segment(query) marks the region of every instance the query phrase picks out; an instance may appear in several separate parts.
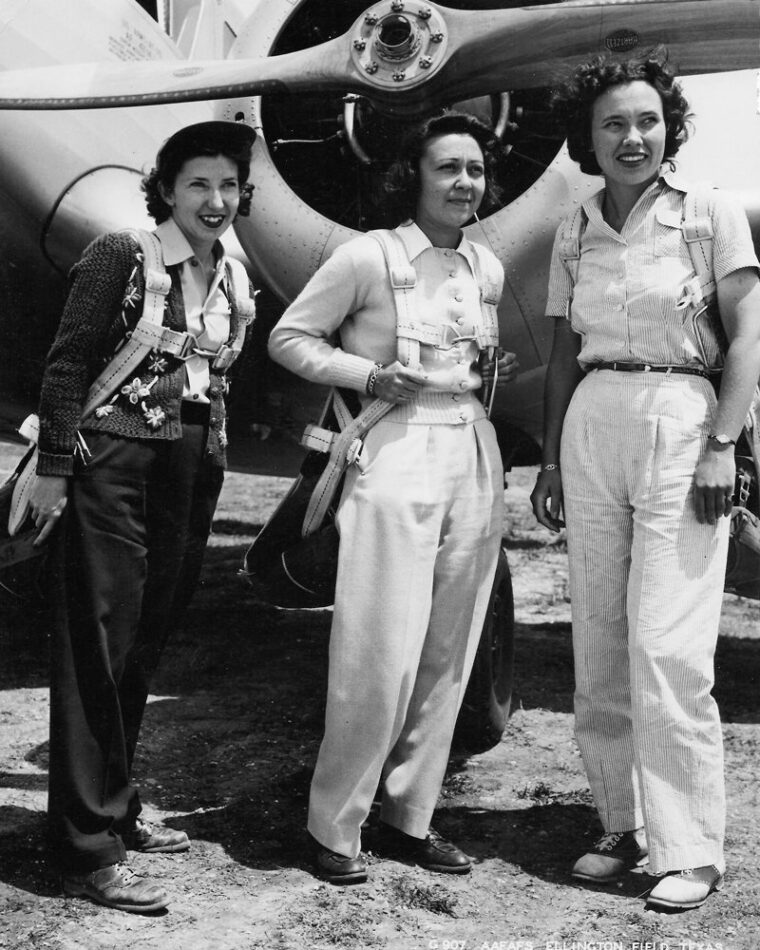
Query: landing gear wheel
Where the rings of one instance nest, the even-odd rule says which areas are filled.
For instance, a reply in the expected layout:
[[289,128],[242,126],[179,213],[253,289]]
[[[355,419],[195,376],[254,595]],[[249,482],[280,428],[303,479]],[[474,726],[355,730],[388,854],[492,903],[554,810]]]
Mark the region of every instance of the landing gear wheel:
[[486,751],[500,742],[511,711],[514,667],[514,605],[511,576],[505,550],[501,548],[489,606],[474,664],[454,734],[453,751],[459,754],[474,754]]

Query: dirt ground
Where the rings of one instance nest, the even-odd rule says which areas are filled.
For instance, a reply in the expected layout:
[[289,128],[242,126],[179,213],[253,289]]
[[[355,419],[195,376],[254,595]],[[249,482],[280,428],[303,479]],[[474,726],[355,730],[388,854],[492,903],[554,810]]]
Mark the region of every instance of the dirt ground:
[[[43,852],[47,743],[47,653],[45,628],[33,613],[5,604],[0,617],[0,948],[51,950],[333,950],[606,950],[755,950],[760,944],[760,875],[757,852],[760,824],[760,788],[756,766],[760,736],[760,645],[757,603],[727,596],[717,657],[717,697],[723,713],[728,783],[727,881],[725,890],[693,913],[664,915],[645,910],[641,896],[653,882],[643,873],[632,874],[618,886],[600,890],[577,887],[567,875],[571,863],[599,831],[572,731],[572,676],[565,545],[535,525],[526,502],[536,472],[527,468],[512,473],[506,497],[505,535],[515,585],[517,640],[515,711],[501,743],[487,753],[451,762],[435,824],[474,857],[473,873],[452,879],[371,854],[369,883],[341,890],[316,880],[309,870],[303,830],[309,779],[321,733],[330,611],[281,611],[259,604],[236,574],[247,546],[287,486],[286,479],[230,473],[226,483],[200,589],[184,631],[170,644],[151,698],[135,769],[148,817],[187,831],[194,843],[187,855],[134,856],[133,866],[164,884],[173,899],[167,911],[151,916],[128,915],[76,899],[62,899]],[[0,469],[8,470],[19,449],[0,445]]]

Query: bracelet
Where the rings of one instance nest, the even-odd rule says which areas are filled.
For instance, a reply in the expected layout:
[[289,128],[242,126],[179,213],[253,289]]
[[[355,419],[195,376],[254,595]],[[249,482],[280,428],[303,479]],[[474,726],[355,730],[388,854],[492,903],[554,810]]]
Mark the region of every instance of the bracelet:
[[375,363],[368,376],[365,389],[368,395],[374,395],[374,392],[378,374],[384,368],[382,363]]
[[542,466],[542,471],[547,472],[559,470],[559,465],[554,463],[550,463]]

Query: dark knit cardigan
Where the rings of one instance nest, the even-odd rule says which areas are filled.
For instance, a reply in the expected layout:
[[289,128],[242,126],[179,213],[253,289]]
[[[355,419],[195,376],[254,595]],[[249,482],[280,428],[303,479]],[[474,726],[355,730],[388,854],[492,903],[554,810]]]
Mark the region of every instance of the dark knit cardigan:
[[[70,274],[70,290],[58,331],[47,358],[39,406],[40,425],[38,474],[66,476],[73,473],[77,432],[100,431],[131,439],[179,439],[182,434],[180,414],[185,375],[183,361],[154,351],[128,376],[105,405],[80,425],[80,416],[90,386],[141,317],[144,288],[142,253],[134,238],[124,232],[105,234],[90,244]],[[210,415],[207,452],[220,467],[226,465],[225,395],[227,384],[225,374],[210,369],[209,399]],[[187,330],[179,266],[167,267],[172,286],[167,297],[164,325],[179,331]],[[235,335],[240,318],[234,293],[230,293],[230,341]]]

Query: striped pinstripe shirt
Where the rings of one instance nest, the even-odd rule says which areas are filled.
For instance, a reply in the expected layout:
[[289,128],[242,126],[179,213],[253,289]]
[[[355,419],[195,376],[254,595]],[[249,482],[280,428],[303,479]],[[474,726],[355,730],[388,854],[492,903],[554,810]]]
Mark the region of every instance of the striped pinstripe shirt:
[[[585,369],[597,362],[618,361],[697,366],[714,365],[715,348],[703,320],[694,321],[695,307],[676,308],[686,285],[695,275],[688,248],[682,237],[681,225],[686,187],[669,171],[660,177],[639,198],[619,234],[602,217],[603,189],[582,205],[587,221],[581,241],[581,257],[576,286],[557,252],[563,225],[558,230],[552,254],[546,315],[556,318],[568,315],[573,329],[583,337],[578,362]],[[723,192],[714,191],[710,202],[714,239],[714,272],[716,281],[745,266],[759,269],[746,216],[736,199]]]

